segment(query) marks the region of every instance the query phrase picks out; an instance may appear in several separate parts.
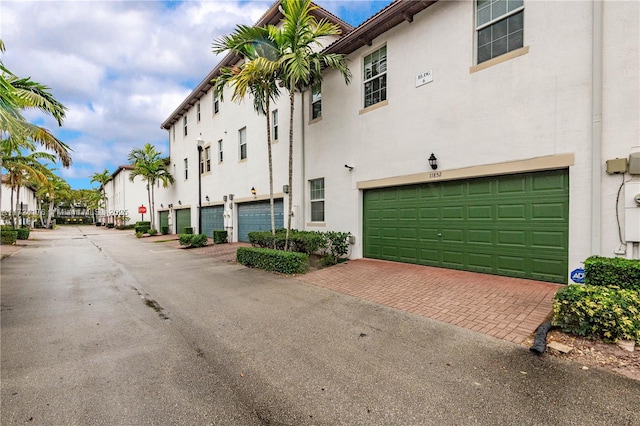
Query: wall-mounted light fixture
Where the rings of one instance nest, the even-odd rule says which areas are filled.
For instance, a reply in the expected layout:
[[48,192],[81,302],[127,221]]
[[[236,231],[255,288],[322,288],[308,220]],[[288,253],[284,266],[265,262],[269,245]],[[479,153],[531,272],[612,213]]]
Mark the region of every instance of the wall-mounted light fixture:
[[168,204],[168,208],[171,209],[173,208],[173,204]]
[[163,204],[161,203],[160,207],[161,205],[161,208],[164,208]]
[[210,200],[209,196],[207,195],[206,194],[205,198],[208,203]]
[[254,197],[255,199],[257,196],[257,192],[255,188],[256,187],[252,187],[251,189],[251,193]]
[[289,189],[290,189],[289,185],[283,185],[283,193],[287,194],[289,193]]
[[346,165],[344,167],[348,169],[350,171],[352,171],[354,167],[353,165],[344,164]]
[[228,197],[227,195],[223,195],[223,202],[227,202],[228,198]]
[[178,203],[180,205],[182,205],[181,200],[179,200]]
[[232,201],[233,201],[234,197],[234,194],[229,194],[229,200]]
[[430,156],[428,159],[429,164],[432,169],[435,170],[438,168],[437,159],[433,153],[432,152]]

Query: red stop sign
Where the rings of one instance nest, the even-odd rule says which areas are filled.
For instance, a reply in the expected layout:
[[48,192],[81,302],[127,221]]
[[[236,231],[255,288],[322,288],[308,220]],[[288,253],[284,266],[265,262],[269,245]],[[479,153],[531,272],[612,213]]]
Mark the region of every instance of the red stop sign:
[[141,214],[145,214],[147,212],[147,208],[143,205],[142,205],[138,208],[138,212]]

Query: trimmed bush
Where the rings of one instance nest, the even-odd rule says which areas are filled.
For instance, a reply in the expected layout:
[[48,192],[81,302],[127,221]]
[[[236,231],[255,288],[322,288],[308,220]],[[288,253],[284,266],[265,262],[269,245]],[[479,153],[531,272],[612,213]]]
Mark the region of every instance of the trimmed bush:
[[215,244],[226,243],[228,242],[228,236],[227,231],[221,230],[214,230],[213,233],[213,239]]
[[18,231],[14,229],[3,229],[1,230],[0,231],[0,244],[7,245],[14,245],[16,242],[18,234]]
[[179,244],[187,247],[185,248],[192,248],[203,247],[207,245],[208,241],[208,237],[204,234],[179,234]]
[[155,229],[149,229],[148,234],[151,236],[153,236],[157,234],[159,232]]
[[23,227],[25,228],[18,228],[16,229],[17,233],[17,239],[20,240],[26,240],[28,239],[30,234],[30,229],[27,227]]
[[[289,251],[299,252],[309,255],[325,248],[327,240],[322,232],[310,231],[303,231],[291,230],[289,240]],[[268,248],[280,250],[284,250],[286,237],[286,229],[277,229],[275,237],[270,231],[252,232],[248,233],[249,241],[254,247]]]
[[98,221],[98,222],[95,223],[96,226],[99,227],[103,224],[102,223]]
[[127,224],[129,225],[120,225],[116,226],[116,229],[121,230],[126,230],[135,229],[135,225],[131,224]]
[[168,226],[164,225],[166,226],[161,226],[161,231],[162,235],[166,235],[169,234],[169,226]]
[[640,291],[640,261],[621,258],[609,258],[597,256],[591,256],[585,260],[585,284],[597,286],[603,286],[616,287],[622,289],[632,289]]
[[303,253],[291,252],[287,252],[280,250],[275,250],[266,248],[248,247],[241,247],[237,249],[236,256],[237,261],[245,266],[255,268],[287,274],[305,273],[309,267],[309,256]]
[[184,227],[184,232],[182,233],[187,234],[194,234],[194,228],[192,227]]
[[607,341],[615,341],[619,339],[640,341],[640,292],[635,290],[610,288],[606,287],[589,285],[570,285],[556,292],[553,308],[553,325],[558,326],[564,331],[572,333],[592,339],[601,338]]
[[134,227],[134,231],[137,233],[139,232],[144,234],[148,232],[151,227],[151,225],[149,221],[139,221],[135,223]]
[[113,223],[107,223],[106,226],[108,229],[112,229],[115,228],[115,224]]

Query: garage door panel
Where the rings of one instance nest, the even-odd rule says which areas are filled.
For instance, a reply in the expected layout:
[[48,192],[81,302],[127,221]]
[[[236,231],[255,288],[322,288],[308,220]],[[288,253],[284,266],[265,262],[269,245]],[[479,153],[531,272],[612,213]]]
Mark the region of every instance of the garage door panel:
[[[238,204],[237,209],[238,213],[238,240],[244,242],[248,242],[248,233],[254,231],[271,231],[271,212],[270,201],[260,201],[257,202]],[[274,220],[276,228],[284,228],[284,205],[282,199],[274,199]]]
[[[567,281],[568,247],[568,170],[550,171],[481,178],[450,182],[436,182],[405,187],[368,190],[364,195],[364,256],[382,258],[379,253],[384,253],[385,259],[535,279],[543,279],[563,283]],[[381,228],[388,231],[386,240],[377,238]],[[379,195],[384,193],[389,202],[381,201],[373,203],[368,200],[383,198]],[[410,194],[416,195],[412,201]]]

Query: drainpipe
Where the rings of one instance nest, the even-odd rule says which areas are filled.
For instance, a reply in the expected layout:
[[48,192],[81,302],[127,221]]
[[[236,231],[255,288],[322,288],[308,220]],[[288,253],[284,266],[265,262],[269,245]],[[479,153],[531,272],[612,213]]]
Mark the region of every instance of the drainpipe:
[[592,52],[592,144],[591,148],[592,154],[592,167],[591,238],[591,254],[597,255],[601,254],[601,203],[602,185],[601,181],[602,167],[602,72],[603,59],[602,57],[603,45],[603,0],[593,0],[593,29]]
[[302,153],[301,178],[301,183],[300,187],[302,196],[300,203],[300,208],[298,214],[298,224],[301,228],[306,230],[306,216],[305,212],[306,200],[306,185],[305,178],[306,174],[305,167],[306,163],[305,140],[305,115],[306,117],[304,106],[305,92],[301,92],[301,149]]

